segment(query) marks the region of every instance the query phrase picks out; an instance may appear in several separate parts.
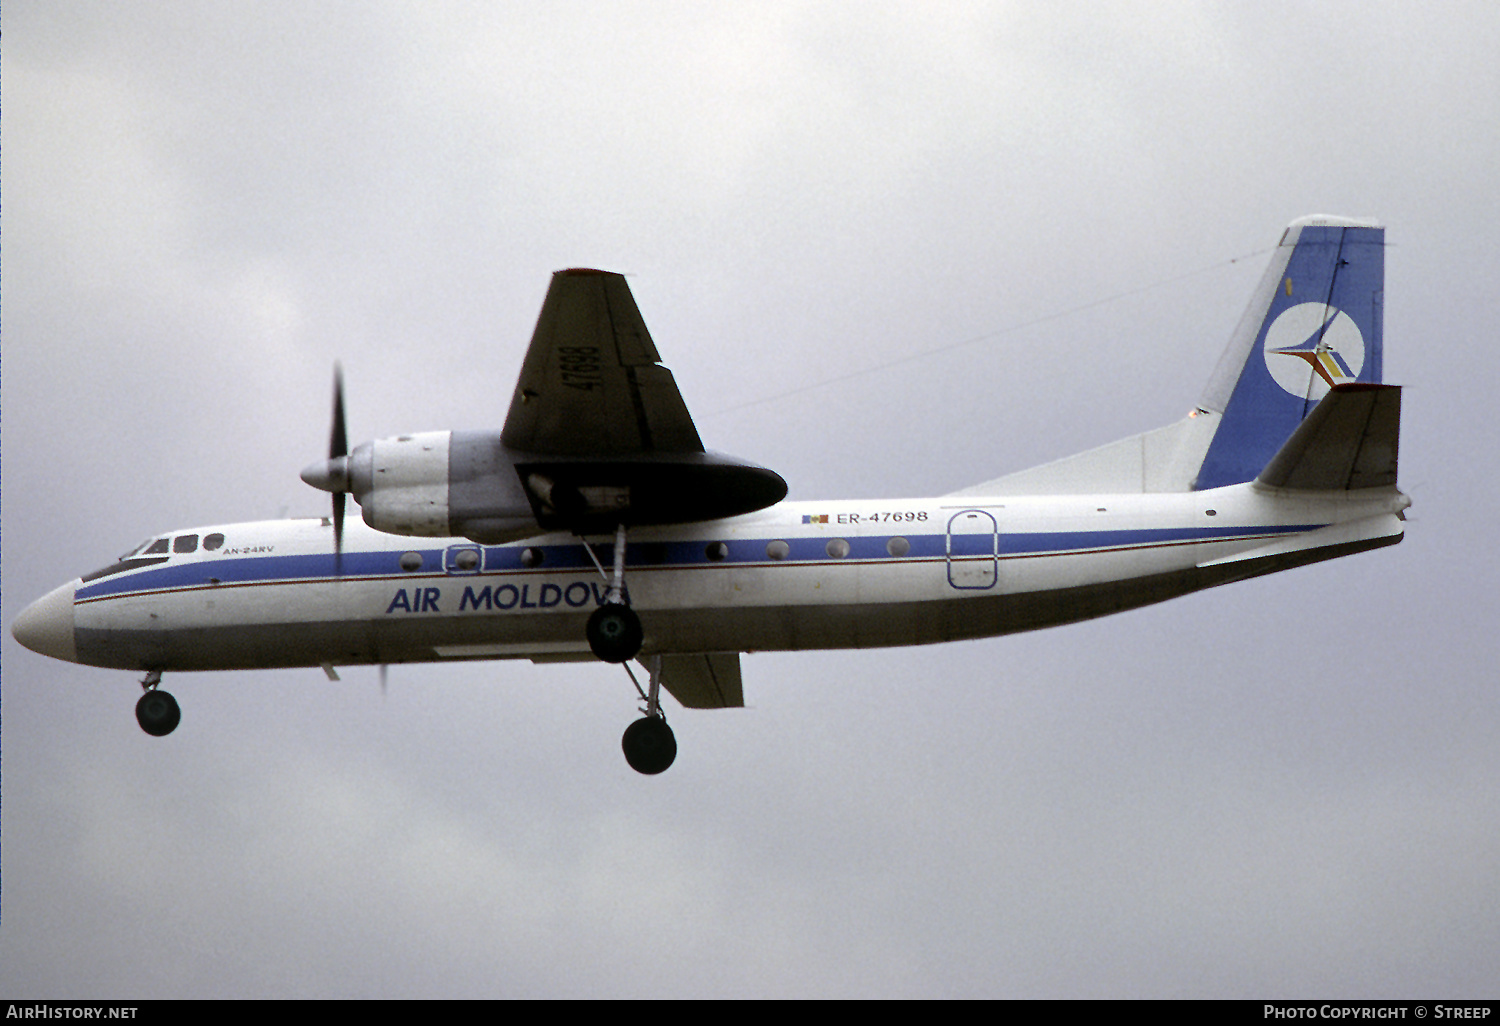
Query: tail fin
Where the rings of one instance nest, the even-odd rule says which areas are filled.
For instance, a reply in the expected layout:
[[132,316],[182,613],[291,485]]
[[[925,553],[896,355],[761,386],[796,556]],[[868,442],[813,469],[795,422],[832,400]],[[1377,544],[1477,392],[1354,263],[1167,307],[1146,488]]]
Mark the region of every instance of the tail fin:
[[1304,419],[1335,384],[1382,382],[1383,335],[1384,228],[1371,221],[1318,215],[1290,223],[1219,365],[1199,407],[1222,415],[1192,487],[1199,490],[1251,481],[1264,469]]
[[[1198,409],[1177,423],[952,493],[956,495],[1038,495],[1192,491],[1254,481],[1333,385],[1382,382],[1384,229],[1373,221],[1317,215],[1294,220],[1288,227],[1226,349]],[[1382,416],[1389,400],[1381,399]]]

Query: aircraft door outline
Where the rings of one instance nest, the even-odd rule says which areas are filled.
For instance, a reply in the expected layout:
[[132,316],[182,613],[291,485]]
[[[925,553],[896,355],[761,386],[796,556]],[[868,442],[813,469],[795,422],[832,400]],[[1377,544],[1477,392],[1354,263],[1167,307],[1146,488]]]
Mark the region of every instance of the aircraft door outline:
[[998,582],[998,525],[993,515],[985,510],[970,509],[957,512],[948,520],[945,549],[948,581],[953,588],[968,590],[987,590],[995,587]]

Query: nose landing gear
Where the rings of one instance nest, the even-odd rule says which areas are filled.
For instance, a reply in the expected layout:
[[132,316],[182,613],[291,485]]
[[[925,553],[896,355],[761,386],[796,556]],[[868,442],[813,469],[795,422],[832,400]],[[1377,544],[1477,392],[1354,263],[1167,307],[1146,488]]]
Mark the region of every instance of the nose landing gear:
[[148,672],[140,683],[145,692],[136,704],[136,717],[141,728],[148,734],[159,737],[169,734],[178,726],[181,718],[180,707],[172,695],[158,688],[162,672],[154,670]]

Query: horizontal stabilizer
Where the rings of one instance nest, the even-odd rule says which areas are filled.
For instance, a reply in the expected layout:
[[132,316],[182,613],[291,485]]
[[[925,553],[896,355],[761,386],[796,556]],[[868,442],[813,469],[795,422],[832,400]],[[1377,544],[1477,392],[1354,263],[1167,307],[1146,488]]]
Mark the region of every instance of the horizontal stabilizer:
[[683,707],[698,709],[744,707],[743,692],[738,652],[725,653],[661,654],[661,684]]
[[1277,488],[1317,490],[1346,490],[1395,486],[1397,475],[1400,405],[1400,386],[1355,383],[1335,385],[1301,424],[1255,479],[1260,484]]

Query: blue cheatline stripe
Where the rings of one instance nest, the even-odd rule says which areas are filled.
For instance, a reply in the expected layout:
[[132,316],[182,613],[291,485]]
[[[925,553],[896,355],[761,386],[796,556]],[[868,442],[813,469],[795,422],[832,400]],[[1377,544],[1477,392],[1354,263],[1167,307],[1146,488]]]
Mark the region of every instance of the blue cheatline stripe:
[[[74,601],[89,601],[137,592],[229,585],[330,581],[336,579],[365,579],[443,576],[445,547],[343,553],[341,574],[335,575],[333,553],[255,556],[192,561],[122,573],[78,587]],[[946,558],[950,553],[947,534],[848,536],[849,554],[840,560],[828,556],[826,544],[833,537],[736,539],[724,542],[728,552],[723,559],[710,559],[708,542],[631,542],[627,547],[627,566],[635,569],[757,564],[763,565],[859,562],[910,562]],[[1000,533],[999,556],[1005,558],[1290,535],[1315,530],[1323,524],[1252,527],[1190,527],[1107,531]],[[582,544],[482,546],[483,573],[581,571],[595,572],[594,565]],[[995,536],[988,533],[952,536],[952,556],[989,556],[995,553]],[[896,536],[907,538],[911,549],[900,558],[889,555],[887,541]],[[772,540],[785,541],[790,551],[784,560],[770,560],[765,549]],[[419,571],[403,571],[399,561],[406,552],[420,552],[423,562]],[[539,550],[543,559],[530,568],[522,564],[522,553],[528,548]],[[612,545],[594,548],[605,568],[612,563]]]

